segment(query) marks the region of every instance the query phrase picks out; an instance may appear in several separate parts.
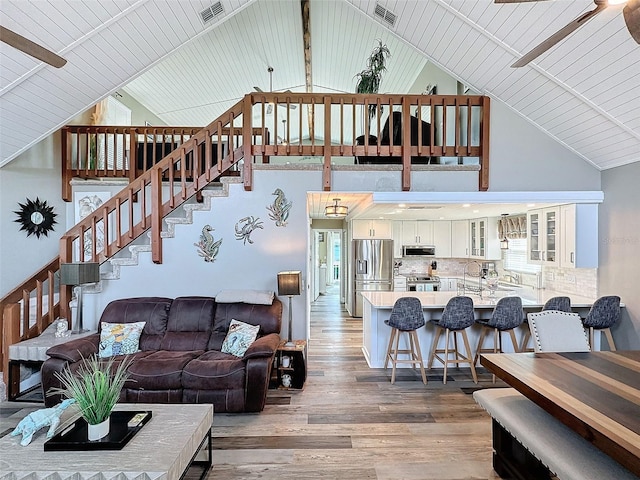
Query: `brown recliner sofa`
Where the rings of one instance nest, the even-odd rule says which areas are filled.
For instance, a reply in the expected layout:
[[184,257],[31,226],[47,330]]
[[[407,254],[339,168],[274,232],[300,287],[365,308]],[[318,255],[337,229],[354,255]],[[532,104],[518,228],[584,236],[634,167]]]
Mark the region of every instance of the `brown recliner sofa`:
[[[140,338],[139,351],[131,355],[130,376],[121,392],[120,402],[137,403],[212,403],[216,412],[258,412],[264,408],[274,356],[280,341],[282,303],[275,297],[271,305],[239,303],[217,303],[213,297],[179,297],[174,299],[159,297],[141,297],[116,300],[107,305],[99,322],[118,323],[146,322]],[[62,386],[55,374],[66,368],[77,370],[83,357],[89,357],[99,351],[99,333],[54,346],[47,351],[48,358],[42,366],[42,384],[45,395],[45,407],[53,406],[61,400],[59,395],[46,396],[50,388]],[[241,358],[220,351],[232,319],[260,326],[258,336]]]

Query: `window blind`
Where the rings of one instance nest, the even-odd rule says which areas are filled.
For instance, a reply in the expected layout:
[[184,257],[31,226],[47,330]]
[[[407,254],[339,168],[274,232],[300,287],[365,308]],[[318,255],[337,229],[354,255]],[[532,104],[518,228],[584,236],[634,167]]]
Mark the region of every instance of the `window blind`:
[[541,265],[531,264],[527,262],[527,239],[509,239],[509,246],[508,250],[504,250],[503,253],[504,269],[507,270],[533,274],[541,272]]

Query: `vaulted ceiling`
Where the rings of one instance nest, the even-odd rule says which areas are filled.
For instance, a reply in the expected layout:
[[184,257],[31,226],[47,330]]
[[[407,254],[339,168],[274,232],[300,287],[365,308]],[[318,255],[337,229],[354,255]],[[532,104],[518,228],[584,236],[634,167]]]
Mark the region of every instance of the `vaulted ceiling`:
[[[55,69],[0,43],[0,167],[112,92],[123,89],[169,125],[206,125],[256,86],[269,90],[268,65],[273,67],[273,89],[305,90],[305,70],[300,0],[219,0],[223,10],[206,23],[200,14],[218,1],[208,0],[3,0],[0,6],[0,23],[61,55],[69,61],[62,69]],[[623,20],[622,6],[610,6],[559,44],[522,69],[509,67],[519,56],[581,14],[593,8],[593,0],[561,0],[498,5],[489,0],[378,0],[378,4],[396,16],[393,26],[375,16],[375,0],[310,0],[311,62],[313,92],[353,92],[355,79],[378,38],[387,44],[392,53],[380,91],[392,93],[407,93],[428,61],[475,90],[505,104],[559,142],[601,170],[640,160],[640,46],[631,38]]]

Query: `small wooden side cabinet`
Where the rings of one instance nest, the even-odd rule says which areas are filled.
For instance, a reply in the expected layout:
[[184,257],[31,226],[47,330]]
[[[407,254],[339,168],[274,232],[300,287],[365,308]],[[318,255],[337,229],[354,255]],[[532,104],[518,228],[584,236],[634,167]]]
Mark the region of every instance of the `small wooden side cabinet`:
[[274,367],[276,375],[274,379],[278,389],[289,390],[302,390],[305,384],[307,372],[307,344],[306,340],[294,340],[292,346],[287,346],[285,340],[278,346],[275,361]]

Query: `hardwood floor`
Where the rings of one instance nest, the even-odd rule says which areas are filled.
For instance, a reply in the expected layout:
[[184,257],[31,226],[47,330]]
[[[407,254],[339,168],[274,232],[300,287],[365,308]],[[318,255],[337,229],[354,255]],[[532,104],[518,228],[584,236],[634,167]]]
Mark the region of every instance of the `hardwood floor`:
[[362,338],[361,319],[350,318],[341,305],[333,287],[312,306],[307,382],[303,392],[270,390],[265,410],[259,414],[215,414],[213,427],[214,465],[208,480],[273,479],[360,479],[395,480],[494,479],[499,478],[492,469],[490,417],[473,401],[471,392],[480,387],[505,386],[499,382],[493,385],[491,375],[479,369],[479,386],[472,382],[469,369],[450,369],[447,385],[442,385],[442,369],[429,371],[427,386],[422,383],[419,373],[406,369],[401,370],[394,385],[389,384],[391,372],[368,367],[361,352]]

